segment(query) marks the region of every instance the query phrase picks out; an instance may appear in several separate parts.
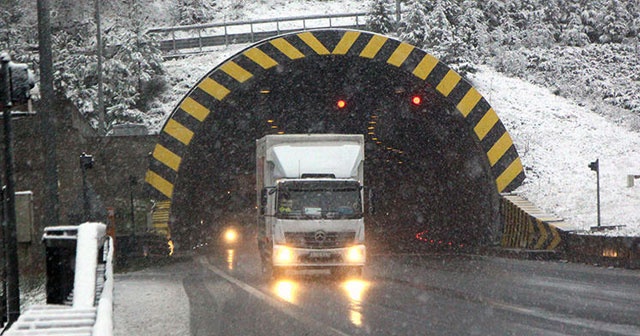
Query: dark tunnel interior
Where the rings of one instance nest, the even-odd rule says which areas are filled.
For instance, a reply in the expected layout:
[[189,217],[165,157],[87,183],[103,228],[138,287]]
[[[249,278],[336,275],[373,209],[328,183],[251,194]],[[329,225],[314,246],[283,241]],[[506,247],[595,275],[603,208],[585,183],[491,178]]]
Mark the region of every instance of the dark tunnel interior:
[[[267,134],[326,133],[363,134],[366,140],[365,161],[365,180],[368,214],[365,219],[369,249],[382,251],[407,252],[463,248],[491,243],[497,223],[497,194],[484,153],[477,144],[459,112],[432,88],[409,73],[384,63],[357,58],[325,56],[295,61],[295,66],[274,68],[257,75],[225,99],[225,109],[213,111],[203,124],[204,129],[193,140],[181,166],[172,205],[173,235],[179,246],[187,247],[213,238],[222,227],[231,223],[248,228],[255,225],[255,140]],[[410,102],[415,95],[421,98],[420,105]],[[337,107],[337,100],[345,100],[344,108]]]

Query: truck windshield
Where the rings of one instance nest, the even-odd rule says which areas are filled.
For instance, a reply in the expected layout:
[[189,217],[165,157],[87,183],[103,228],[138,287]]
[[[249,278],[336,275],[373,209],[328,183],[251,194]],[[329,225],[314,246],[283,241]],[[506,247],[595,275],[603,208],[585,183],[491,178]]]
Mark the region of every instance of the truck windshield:
[[354,181],[339,181],[324,180],[320,181],[299,181],[285,182],[281,184],[278,191],[277,214],[277,218],[300,219],[314,219],[318,218],[335,219],[356,219],[362,217],[362,206],[360,188],[359,184]]

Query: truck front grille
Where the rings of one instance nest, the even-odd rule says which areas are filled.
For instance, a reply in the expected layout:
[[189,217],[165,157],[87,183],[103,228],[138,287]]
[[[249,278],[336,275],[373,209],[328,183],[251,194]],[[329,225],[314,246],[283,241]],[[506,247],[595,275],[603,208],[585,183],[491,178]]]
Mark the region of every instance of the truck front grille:
[[293,247],[318,249],[335,248],[345,247],[353,244],[355,240],[355,232],[331,232],[318,231],[314,232],[285,232],[285,239],[287,244]]

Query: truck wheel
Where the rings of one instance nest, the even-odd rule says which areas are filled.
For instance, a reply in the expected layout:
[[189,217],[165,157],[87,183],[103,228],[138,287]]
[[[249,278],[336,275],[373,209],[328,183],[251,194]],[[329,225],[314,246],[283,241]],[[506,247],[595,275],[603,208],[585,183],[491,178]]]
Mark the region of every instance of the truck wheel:
[[272,280],[274,273],[273,266],[269,263],[267,262],[263,262],[262,265],[262,277],[264,281],[268,281],[267,282]]

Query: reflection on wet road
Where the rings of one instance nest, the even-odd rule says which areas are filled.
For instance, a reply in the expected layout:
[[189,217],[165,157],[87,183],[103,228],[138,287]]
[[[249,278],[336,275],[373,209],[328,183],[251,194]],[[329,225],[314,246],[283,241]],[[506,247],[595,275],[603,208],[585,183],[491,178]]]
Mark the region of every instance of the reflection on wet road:
[[192,335],[485,335],[489,334],[538,335],[640,335],[640,321],[636,318],[640,307],[640,272],[554,262],[524,261],[474,256],[416,255],[372,256],[363,276],[358,278],[337,278],[322,270],[288,272],[278,280],[266,281],[261,276],[257,251],[240,248],[200,254],[195,264],[202,268],[198,275],[184,278],[185,289],[190,299]]

